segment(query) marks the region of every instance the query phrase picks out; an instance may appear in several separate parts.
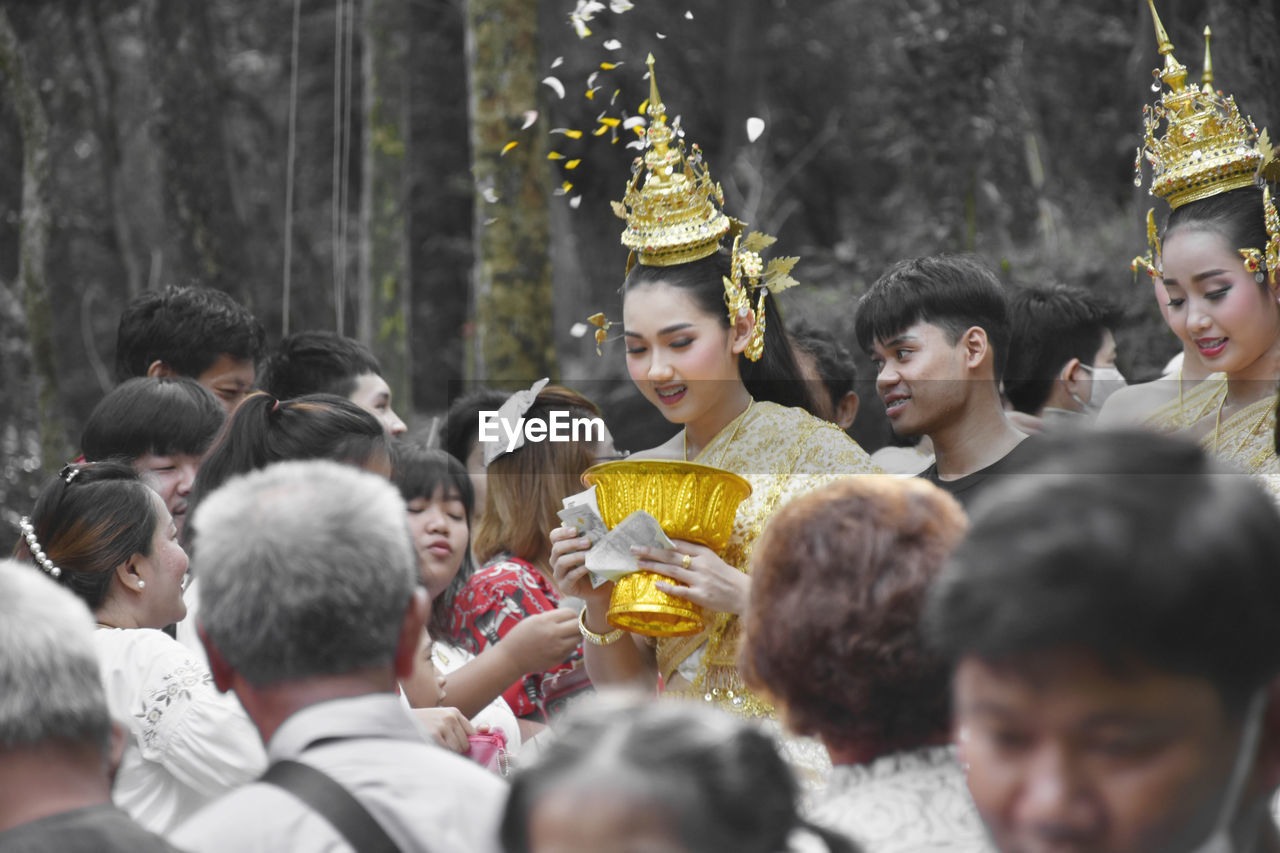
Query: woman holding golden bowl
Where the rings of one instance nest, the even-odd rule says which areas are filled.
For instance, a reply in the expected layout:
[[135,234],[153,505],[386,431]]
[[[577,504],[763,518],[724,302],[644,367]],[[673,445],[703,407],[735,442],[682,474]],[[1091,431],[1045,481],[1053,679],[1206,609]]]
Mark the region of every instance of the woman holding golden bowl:
[[[581,621],[588,670],[595,685],[629,683],[697,697],[745,716],[772,717],[773,709],[744,686],[737,664],[741,614],[745,611],[752,583],[746,569],[752,546],[769,516],[789,500],[841,476],[879,472],[866,453],[841,430],[804,410],[808,393],[796,365],[772,294],[796,283],[787,275],[795,259],[778,259],[765,268],[757,252],[774,241],[760,234],[741,236],[742,224],[722,213],[722,197],[695,144],[689,157],[671,128],[651,74],[646,153],[635,167],[623,202],[613,208],[628,223],[621,240],[634,253],[623,288],[623,330],[628,370],[639,391],[670,421],[685,427],[668,442],[631,458],[695,462],[734,473],[749,482],[752,493],[738,506],[726,546],[720,551],[668,532],[676,548],[635,548],[638,568],[665,576],[656,588],[684,598],[706,610],[705,629],[691,636],[631,637],[607,621],[613,584],[592,588],[584,563],[591,543],[570,526],[553,530],[551,562],[558,588],[587,602]],[[599,342],[613,324],[596,315]],[[732,252],[721,249],[724,236],[733,236]]]

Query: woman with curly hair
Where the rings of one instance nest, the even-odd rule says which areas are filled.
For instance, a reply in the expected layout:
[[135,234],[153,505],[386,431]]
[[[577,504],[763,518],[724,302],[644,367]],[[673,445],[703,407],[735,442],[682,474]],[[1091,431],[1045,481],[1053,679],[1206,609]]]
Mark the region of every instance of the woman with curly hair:
[[919,627],[926,591],[966,529],[964,513],[953,498],[921,479],[874,476],[843,479],[790,502],[773,517],[756,546],[741,665],[749,684],[776,700],[789,729],[818,737],[826,745],[834,765],[827,790],[811,815],[817,823],[848,833],[871,853],[940,849],[970,851],[986,850],[985,836],[949,743],[948,665],[925,646]]

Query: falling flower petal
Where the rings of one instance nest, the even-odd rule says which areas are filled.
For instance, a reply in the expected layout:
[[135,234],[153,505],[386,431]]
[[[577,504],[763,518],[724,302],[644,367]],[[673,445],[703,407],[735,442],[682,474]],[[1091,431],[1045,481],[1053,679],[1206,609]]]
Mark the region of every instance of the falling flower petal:
[[571,16],[571,21],[579,38],[586,38],[591,36],[592,32],[586,25],[581,18]]
[[550,160],[559,160],[564,159],[564,155],[560,153],[555,151],[548,152],[547,159]]
[[549,86],[554,91],[555,91],[559,98],[563,99],[565,95],[565,90],[561,81],[555,77],[546,77],[541,82]]
[[622,45],[620,41],[616,39],[605,40],[602,46],[607,50],[613,51],[621,49]]
[[612,70],[624,64],[624,62],[602,62],[599,67],[604,70]]
[[518,141],[510,141],[503,147],[500,153],[500,156],[503,156],[519,144]]
[[641,115],[647,114],[647,109],[649,105],[649,101],[647,97],[641,104],[638,111]]
[[610,100],[610,104],[613,105],[616,101],[620,93],[620,89],[615,89],[615,90]]
[[536,122],[539,114],[537,110],[529,110],[524,113],[524,119],[521,130],[527,129]]
[[619,118],[608,116],[601,116],[596,120],[600,123],[610,127],[617,127],[621,123]]
[[615,13],[623,13],[633,8],[635,5],[627,0],[611,0],[610,5],[610,10]]
[[559,56],[551,63],[550,68],[553,69],[560,67],[564,61],[564,56]]
[[550,134],[561,134],[573,139],[579,139],[583,136],[583,132],[579,130],[566,128],[556,128],[549,131]]
[[595,88],[588,89],[585,93],[586,98],[594,100],[594,96],[595,92],[599,91],[601,87],[593,87]]
[[594,136],[601,136],[605,134],[608,130],[608,126],[603,124],[602,124],[594,130],[592,134]]
[[687,20],[693,20],[694,16],[692,12],[687,10],[684,16]]
[[569,331],[571,337],[580,338],[584,336],[589,330],[588,326],[584,323],[580,322],[576,322],[571,327]]
[[601,72],[597,71],[590,74],[587,79],[587,85],[588,89],[595,87],[595,82]]
[[482,197],[489,203],[496,203],[499,199],[498,195],[492,187],[486,187],[482,192]]
[[569,204],[570,208],[576,209],[580,206],[582,199],[582,195],[577,195],[570,199]]
[[566,193],[573,188],[573,184],[568,181],[564,181],[559,189],[563,192]]
[[625,148],[630,149],[634,148],[638,150],[642,150],[646,147],[644,140],[636,140],[626,144]]
[[497,217],[486,218],[483,224],[486,227],[492,225],[498,221]]
[[765,128],[765,123],[761,118],[755,117],[751,117],[747,119],[746,126],[747,135],[750,142],[756,141],[763,132]]
[[656,38],[660,39],[664,39],[668,36],[660,32],[655,32],[655,33]]
[[564,165],[565,170],[571,170],[576,169],[579,164],[581,163],[581,159],[574,159],[567,161]]
[[647,121],[640,115],[628,117],[622,124],[623,129],[632,129],[638,127],[644,127]]

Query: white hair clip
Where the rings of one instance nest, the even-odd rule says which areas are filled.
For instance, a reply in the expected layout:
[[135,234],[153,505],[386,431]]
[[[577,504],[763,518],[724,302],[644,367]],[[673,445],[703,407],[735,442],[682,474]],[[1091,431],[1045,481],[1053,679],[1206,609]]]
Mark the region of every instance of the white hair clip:
[[60,578],[62,571],[47,556],[41,548],[29,517],[23,516],[20,521],[20,528],[33,558],[42,570],[54,578]]

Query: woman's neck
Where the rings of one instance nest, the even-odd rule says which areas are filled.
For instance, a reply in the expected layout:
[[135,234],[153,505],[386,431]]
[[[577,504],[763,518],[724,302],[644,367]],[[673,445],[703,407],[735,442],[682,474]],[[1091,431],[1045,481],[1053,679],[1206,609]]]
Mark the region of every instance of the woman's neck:
[[122,605],[117,596],[110,592],[94,612],[95,619],[100,626],[119,628],[136,628],[142,627],[136,615],[129,608]]
[[1242,408],[1266,397],[1274,397],[1277,381],[1280,377],[1280,334],[1271,345],[1258,359],[1245,368],[1228,374],[1227,383],[1226,405],[1232,408]]
[[752,402],[751,396],[743,384],[739,383],[724,398],[700,417],[685,424],[685,453],[687,461],[696,458],[715,437],[736,418],[744,414]]

